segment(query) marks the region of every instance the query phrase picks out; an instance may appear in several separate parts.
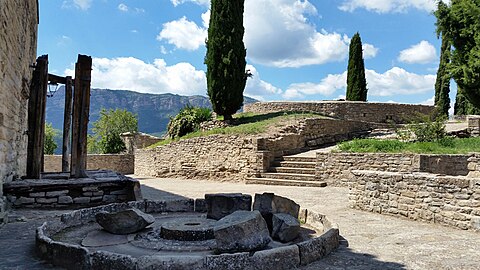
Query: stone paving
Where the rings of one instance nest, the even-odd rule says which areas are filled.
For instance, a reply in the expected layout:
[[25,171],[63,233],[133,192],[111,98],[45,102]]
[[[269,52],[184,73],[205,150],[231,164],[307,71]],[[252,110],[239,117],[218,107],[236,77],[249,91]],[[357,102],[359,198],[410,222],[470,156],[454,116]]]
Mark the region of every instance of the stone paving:
[[[293,199],[303,207],[325,214],[339,224],[341,234],[345,239],[342,246],[335,252],[322,260],[302,268],[306,270],[325,269],[479,269],[480,261],[480,233],[459,230],[432,224],[418,222],[354,210],[348,207],[348,189],[332,187],[322,188],[288,187],[256,185],[246,185],[242,183],[202,181],[175,179],[141,179],[143,196],[148,199],[172,199],[180,197],[202,198],[205,193],[228,192],[256,193],[271,192]],[[35,228],[49,218],[66,211],[18,210],[10,213],[10,223],[0,228],[0,269],[55,269],[50,265],[36,259],[34,255],[34,240]]]

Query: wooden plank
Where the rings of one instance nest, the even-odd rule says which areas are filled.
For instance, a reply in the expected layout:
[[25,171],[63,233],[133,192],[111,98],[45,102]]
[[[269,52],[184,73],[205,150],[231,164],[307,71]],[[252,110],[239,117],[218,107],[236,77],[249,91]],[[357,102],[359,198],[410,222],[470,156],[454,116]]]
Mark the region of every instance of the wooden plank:
[[28,105],[28,134],[27,157],[27,178],[34,179],[40,179],[40,174],[43,170],[43,166],[45,126],[45,116],[46,100],[48,84],[48,55],[44,55],[37,58],[35,69],[33,73],[32,82],[30,88],[30,93]]
[[69,160],[70,140],[71,123],[72,115],[72,92],[73,84],[71,76],[67,76],[65,83],[65,106],[64,111],[63,134],[62,157],[62,172],[70,172]]
[[52,74],[48,74],[48,79],[49,83],[54,84],[66,84],[66,77],[62,77],[57,75]]
[[74,101],[73,106],[72,145],[71,176],[77,178],[87,177],[86,172],[87,138],[88,124],[89,118],[90,98],[92,59],[91,57],[84,55],[79,55],[76,65],[75,76]]

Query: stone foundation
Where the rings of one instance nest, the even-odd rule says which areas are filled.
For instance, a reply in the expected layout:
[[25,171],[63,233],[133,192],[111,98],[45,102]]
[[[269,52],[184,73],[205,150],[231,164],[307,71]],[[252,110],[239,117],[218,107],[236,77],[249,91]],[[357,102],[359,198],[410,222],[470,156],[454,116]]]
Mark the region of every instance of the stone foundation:
[[44,179],[36,180],[27,180],[15,181],[4,186],[4,190],[8,200],[8,203],[17,208],[75,208],[86,207],[117,202],[134,201],[141,198],[140,183],[136,180],[111,171],[87,171],[90,178],[74,179],[64,179],[68,177],[67,174],[63,180],[62,174],[53,174],[45,175]]
[[[110,170],[118,172],[122,174],[134,174],[134,158],[133,154],[97,154],[95,155],[87,155],[87,170]],[[62,155],[44,155],[44,172],[62,172]]]
[[349,198],[350,203],[353,208],[377,213],[397,216],[422,221],[441,224],[466,230],[480,231],[480,179],[461,176],[441,176],[424,173],[402,173],[355,170],[351,172],[351,176],[348,184],[350,189]]

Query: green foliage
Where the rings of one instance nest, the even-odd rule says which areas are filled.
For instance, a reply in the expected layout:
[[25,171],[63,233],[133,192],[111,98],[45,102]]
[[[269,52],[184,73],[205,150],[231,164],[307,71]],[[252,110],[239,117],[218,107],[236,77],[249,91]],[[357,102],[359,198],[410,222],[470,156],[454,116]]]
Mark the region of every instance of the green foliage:
[[208,39],[206,43],[207,51],[205,62],[207,66],[207,92],[212,104],[213,111],[220,115],[224,116],[224,120],[230,120],[232,115],[241,108],[243,101],[243,94],[247,78],[251,75],[245,71],[246,63],[246,50],[243,42],[244,30],[243,22],[244,4],[244,0],[211,0],[211,14],[208,32]]
[[346,99],[350,101],[367,101],[367,84],[365,76],[365,71],[363,55],[362,42],[358,32],[352,37],[350,45],[349,56],[347,79],[347,86]]
[[463,91],[464,96],[476,107],[480,107],[480,12],[480,0],[452,0],[450,7],[441,1],[438,4],[438,8],[435,14],[437,18],[437,33],[441,34],[445,38],[453,45],[454,49],[452,52],[451,62],[448,66],[449,71],[455,80],[457,84]]
[[167,127],[167,133],[169,137],[173,139],[184,136],[189,133],[193,132],[199,129],[201,121],[202,122],[208,121],[212,119],[212,113],[210,109],[206,108],[202,108],[194,107],[188,105],[183,108],[180,111],[175,117],[171,117]]
[[479,115],[480,113],[480,109],[476,107],[464,96],[463,91],[462,89],[458,87],[457,92],[456,99],[454,107],[454,115]]
[[440,140],[446,137],[445,122],[445,118],[439,116],[435,118],[432,116],[423,116],[419,115],[416,120],[414,120],[412,124],[408,124],[407,127],[415,136],[415,140],[419,142],[435,142]]
[[480,148],[480,138],[461,138],[463,139],[447,137],[435,142],[404,142],[395,140],[360,139],[342,143],[339,146],[339,150],[343,152],[364,153],[368,152],[379,153],[403,153],[436,154],[465,154],[473,152],[478,152]]
[[106,154],[109,153],[119,153],[125,150],[125,145],[121,139],[120,134],[127,132],[131,132],[133,133],[138,131],[138,120],[136,115],[126,110],[118,109],[113,110],[113,109],[108,110],[102,109],[100,113],[100,117],[97,121],[93,123],[93,129],[95,140],[98,145],[90,144],[91,149],[98,149],[100,153]]
[[99,143],[94,135],[87,134],[87,153],[90,154],[100,154],[101,152],[100,146]]
[[59,134],[58,130],[54,129],[51,123],[45,123],[45,128],[44,147],[44,154],[49,155],[53,155],[55,150],[57,149],[57,145],[55,141],[55,137]]
[[438,109],[440,114],[446,117],[448,117],[450,106],[450,99],[449,95],[450,91],[450,80],[451,78],[449,73],[447,70],[447,66],[450,61],[450,56],[451,46],[447,38],[442,38],[442,42],[440,60],[439,68],[438,68],[436,81],[435,86],[435,105]]

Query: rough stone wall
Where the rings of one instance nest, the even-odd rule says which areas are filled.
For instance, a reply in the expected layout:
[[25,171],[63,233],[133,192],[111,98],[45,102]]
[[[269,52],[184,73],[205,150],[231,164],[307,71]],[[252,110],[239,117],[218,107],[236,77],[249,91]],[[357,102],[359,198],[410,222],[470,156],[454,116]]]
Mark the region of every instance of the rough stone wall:
[[468,131],[470,132],[472,136],[476,136],[476,137],[480,136],[480,116],[474,115],[471,115],[467,116]]
[[363,171],[353,170],[349,183],[350,192],[349,199],[351,206],[357,209],[395,216],[405,217],[410,219],[442,224],[462,229],[480,231],[480,179],[461,176],[441,176],[424,173],[403,174],[401,173],[370,171]]
[[7,183],[20,176],[24,175],[26,171],[27,117],[27,106],[32,70],[29,66],[35,62],[37,41],[38,9],[36,0],[1,0],[0,5],[0,118],[0,225],[5,221],[5,206],[2,187],[3,183]]
[[120,135],[122,140],[125,144],[127,153],[132,154],[133,154],[135,149],[141,149],[147,147],[156,143],[163,140],[163,139],[148,134],[142,133],[132,133],[128,132]]
[[[134,156],[131,154],[99,154],[97,155],[87,155],[87,170],[110,170],[118,172],[124,174],[134,174]],[[62,159],[62,155],[44,155],[44,172],[61,172],[62,168],[61,163]]]
[[262,113],[269,113],[283,111],[314,112],[337,118],[344,119],[377,123],[386,123],[393,121],[396,123],[404,123],[409,120],[412,116],[418,113],[423,114],[430,114],[435,106],[385,103],[359,102],[345,101],[322,101],[320,102],[259,102],[251,104],[247,104],[243,107],[245,112]]
[[195,138],[173,142],[168,145],[157,147],[153,149],[140,149],[135,151],[135,174],[143,176],[157,177],[180,176],[192,178],[211,179],[216,179],[234,181],[240,181],[255,173],[257,165],[257,141],[252,137],[214,135],[212,136]]
[[472,155],[446,155],[402,154],[376,153],[324,153],[318,152],[316,158],[316,175],[317,179],[327,182],[330,186],[347,186],[349,181],[350,171],[355,170],[364,170],[390,172],[400,172],[404,173],[421,172],[454,176],[466,176],[470,171],[468,168],[469,161]]
[[418,171],[419,167],[419,160],[418,155],[410,154],[393,154],[371,153],[324,153],[318,152],[316,158],[316,178],[325,181],[330,186],[347,186],[350,180],[350,171],[355,170],[367,170],[391,172],[404,172],[406,173]]

